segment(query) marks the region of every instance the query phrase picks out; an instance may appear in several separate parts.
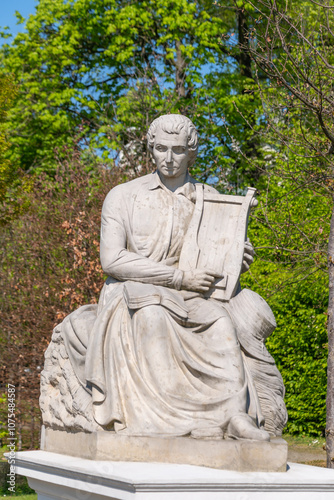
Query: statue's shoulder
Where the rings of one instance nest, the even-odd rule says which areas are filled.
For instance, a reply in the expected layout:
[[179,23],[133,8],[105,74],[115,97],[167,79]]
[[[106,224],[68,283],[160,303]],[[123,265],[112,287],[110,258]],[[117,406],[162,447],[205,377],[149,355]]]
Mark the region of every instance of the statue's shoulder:
[[147,174],[147,175],[139,177],[136,178],[117,185],[109,192],[116,192],[120,191],[121,192],[126,192],[138,189],[140,186],[144,185],[148,185],[151,183],[154,176],[153,174]]
[[133,179],[117,185],[110,190],[105,199],[105,204],[113,200],[119,200],[125,197],[128,199],[131,194],[136,194],[139,188],[146,186],[144,185],[149,185],[152,180],[152,173],[144,176]]
[[215,188],[210,185],[201,183],[202,182],[198,181],[192,177],[190,177],[192,183],[195,184],[199,184],[203,186],[204,188],[204,192],[206,193],[210,193],[219,194],[219,193]]
[[204,188],[204,192],[206,193],[210,193],[219,194],[219,192],[213,187],[207,184],[203,184]]

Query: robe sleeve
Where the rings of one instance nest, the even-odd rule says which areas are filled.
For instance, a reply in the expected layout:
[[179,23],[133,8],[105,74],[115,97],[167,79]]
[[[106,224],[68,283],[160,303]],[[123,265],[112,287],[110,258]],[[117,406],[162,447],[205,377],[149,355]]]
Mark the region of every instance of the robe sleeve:
[[111,191],[107,196],[102,209],[101,222],[101,233],[100,254],[101,264],[104,272],[116,279],[122,281],[135,281],[174,288],[180,290],[182,281],[183,273],[182,271],[152,260],[141,255],[127,250],[127,232],[131,229],[126,227],[129,224],[126,217],[128,208],[128,201],[124,197],[124,186],[118,186]]

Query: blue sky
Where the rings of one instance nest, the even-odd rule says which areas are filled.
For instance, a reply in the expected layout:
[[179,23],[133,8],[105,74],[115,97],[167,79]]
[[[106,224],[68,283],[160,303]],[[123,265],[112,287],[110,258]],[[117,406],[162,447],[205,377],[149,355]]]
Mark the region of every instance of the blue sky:
[[21,15],[25,18],[29,17],[29,15],[35,13],[35,7],[38,2],[37,0],[0,0],[0,24],[1,28],[9,26],[11,33],[15,36],[18,32],[23,30],[23,25],[16,25],[17,21],[15,15],[15,11],[19,11]]

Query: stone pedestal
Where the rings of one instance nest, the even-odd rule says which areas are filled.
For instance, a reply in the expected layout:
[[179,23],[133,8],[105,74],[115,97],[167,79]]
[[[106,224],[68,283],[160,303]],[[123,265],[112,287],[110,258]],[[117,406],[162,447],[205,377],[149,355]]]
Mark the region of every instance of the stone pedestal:
[[288,445],[282,438],[275,438],[270,441],[232,440],[195,439],[190,437],[165,438],[157,437],[134,437],[110,432],[76,433],[43,428],[42,433],[41,448],[45,451],[69,455],[94,460],[102,460],[136,462],[161,462],[173,464],[187,464],[227,470],[241,471],[286,472]]
[[42,451],[18,452],[16,458],[17,472],[28,477],[29,484],[38,494],[38,500],[56,500],[60,499],[75,500],[249,500],[309,500],[332,500],[334,496],[334,470],[325,469],[298,464],[289,464],[287,472],[237,472],[187,465],[101,461],[95,461]]

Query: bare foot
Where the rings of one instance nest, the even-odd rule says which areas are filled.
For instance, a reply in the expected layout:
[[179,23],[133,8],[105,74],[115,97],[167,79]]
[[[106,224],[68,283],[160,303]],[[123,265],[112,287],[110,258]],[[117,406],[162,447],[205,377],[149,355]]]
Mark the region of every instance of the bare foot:
[[268,432],[263,429],[258,428],[251,417],[246,414],[238,414],[231,418],[227,429],[226,436],[227,438],[243,440],[244,439],[263,441],[270,441],[270,436]]

